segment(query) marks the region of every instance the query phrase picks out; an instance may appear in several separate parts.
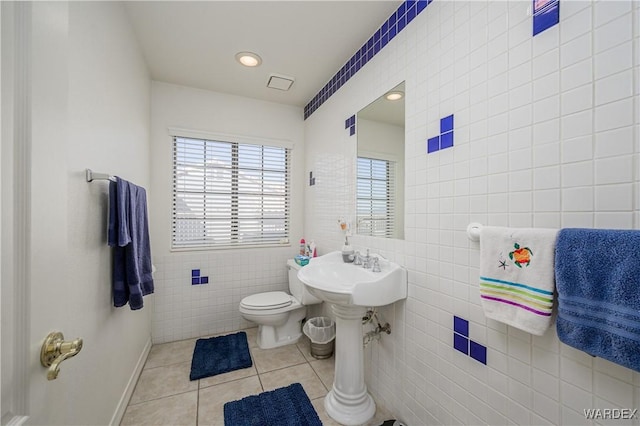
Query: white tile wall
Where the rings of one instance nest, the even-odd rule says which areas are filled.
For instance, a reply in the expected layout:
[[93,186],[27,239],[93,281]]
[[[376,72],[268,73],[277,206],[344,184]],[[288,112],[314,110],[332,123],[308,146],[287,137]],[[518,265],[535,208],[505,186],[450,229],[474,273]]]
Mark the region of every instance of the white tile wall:
[[[254,325],[242,318],[239,312],[239,305],[242,298],[252,294],[269,291],[288,291],[288,272],[286,264],[287,259],[292,258],[292,247],[284,249],[254,249],[242,250],[241,254],[236,251],[204,251],[199,254],[174,254],[157,257],[154,261],[157,268],[154,280],[157,290],[154,297],[154,311],[152,325],[152,333],[154,344],[210,335],[218,333],[246,328]],[[191,285],[191,277],[192,269],[200,269],[200,275],[209,277],[209,284]]]
[[[469,242],[464,231],[470,221],[505,226],[640,228],[640,1],[561,1],[560,24],[531,38],[531,19],[526,12],[530,2],[435,1],[305,123],[306,167],[317,175],[316,186],[306,188],[305,234],[317,240],[321,253],[340,248],[341,238],[335,223],[337,216],[353,217],[353,191],[356,139],[343,130],[343,121],[400,81],[406,80],[406,239],[402,241],[355,237],[352,242],[362,248],[368,247],[406,266],[409,272],[409,299],[383,311],[394,332],[366,348],[367,384],[377,400],[407,424],[602,424],[584,419],[584,408],[640,408],[640,374],[581,352],[560,343],[553,327],[541,338],[484,318],[477,292],[479,244]],[[452,315],[469,319],[472,339],[488,347],[487,367],[452,349]],[[437,133],[440,117],[455,114],[455,147],[427,155],[424,141]]]

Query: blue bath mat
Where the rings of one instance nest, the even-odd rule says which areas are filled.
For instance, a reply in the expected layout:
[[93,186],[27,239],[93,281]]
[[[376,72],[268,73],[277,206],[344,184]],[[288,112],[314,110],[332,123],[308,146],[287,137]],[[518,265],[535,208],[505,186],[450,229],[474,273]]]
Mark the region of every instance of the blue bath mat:
[[245,332],[238,332],[238,333],[204,339],[197,339],[191,365],[190,380],[195,380],[220,374],[240,369],[247,368],[252,366],[252,361]]
[[229,402],[224,405],[224,426],[323,426],[300,382],[288,386],[259,394],[246,397],[240,400]]

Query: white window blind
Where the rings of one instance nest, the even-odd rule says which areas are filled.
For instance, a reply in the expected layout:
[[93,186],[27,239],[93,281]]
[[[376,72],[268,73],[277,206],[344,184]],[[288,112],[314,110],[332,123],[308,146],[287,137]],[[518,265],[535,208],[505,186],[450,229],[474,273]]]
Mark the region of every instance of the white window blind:
[[173,219],[172,248],[231,247],[279,244],[289,237],[290,171],[290,148],[180,137],[174,136],[173,163]]
[[395,230],[395,162],[386,160],[361,157],[357,158],[357,204],[356,208],[357,230],[358,234],[383,237],[393,237]]

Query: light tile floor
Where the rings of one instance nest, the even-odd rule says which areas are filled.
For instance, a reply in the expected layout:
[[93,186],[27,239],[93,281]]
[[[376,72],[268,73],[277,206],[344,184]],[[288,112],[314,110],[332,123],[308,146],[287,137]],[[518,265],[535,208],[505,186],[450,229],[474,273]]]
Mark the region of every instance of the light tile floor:
[[[324,425],[340,425],[329,417],[324,410],[324,397],[332,387],[334,372],[334,358],[319,360],[311,357],[309,340],[304,335],[298,344],[272,349],[260,349],[256,342],[256,328],[246,330],[253,363],[252,367],[195,381],[189,381],[190,366],[196,339],[153,345],[120,425],[224,425],[223,406],[227,402],[292,384],[296,382],[301,383]],[[369,425],[379,425],[391,416],[379,408]]]

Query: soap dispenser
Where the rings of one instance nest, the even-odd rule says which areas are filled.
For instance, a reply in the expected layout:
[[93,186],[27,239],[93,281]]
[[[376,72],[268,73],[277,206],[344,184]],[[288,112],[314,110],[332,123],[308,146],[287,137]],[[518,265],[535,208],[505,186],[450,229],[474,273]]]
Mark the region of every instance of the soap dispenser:
[[345,243],[343,247],[342,248],[342,254],[343,262],[346,263],[352,263],[354,259],[354,251],[352,247],[349,243],[348,238],[349,237],[345,236]]

